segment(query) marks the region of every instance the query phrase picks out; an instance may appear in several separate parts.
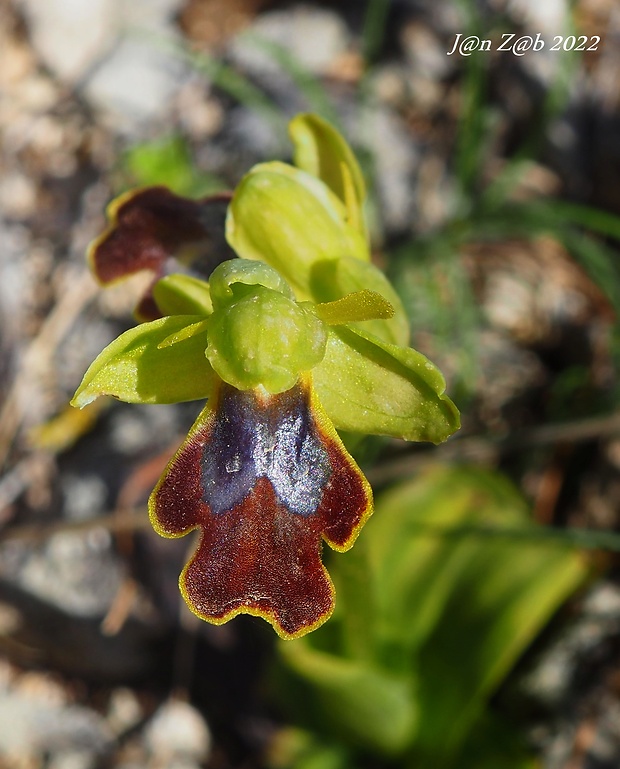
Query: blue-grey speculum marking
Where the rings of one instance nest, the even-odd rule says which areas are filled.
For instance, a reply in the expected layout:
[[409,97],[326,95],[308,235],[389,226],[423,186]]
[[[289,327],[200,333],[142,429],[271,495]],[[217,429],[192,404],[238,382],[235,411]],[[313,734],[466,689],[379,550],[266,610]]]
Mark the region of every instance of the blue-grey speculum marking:
[[278,500],[292,513],[308,517],[316,512],[332,472],[328,453],[320,439],[311,416],[306,391],[299,385],[284,393],[272,396],[264,405],[252,391],[240,391],[223,383],[215,424],[203,454],[202,474],[203,498],[213,514],[227,512],[243,501],[260,477],[266,477],[271,482]]

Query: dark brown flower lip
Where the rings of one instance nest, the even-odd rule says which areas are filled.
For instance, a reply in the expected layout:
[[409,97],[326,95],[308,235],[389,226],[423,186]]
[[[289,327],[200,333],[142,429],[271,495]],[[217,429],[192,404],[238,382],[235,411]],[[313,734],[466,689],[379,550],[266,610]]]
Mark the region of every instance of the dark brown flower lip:
[[348,550],[373,508],[370,486],[343,446],[312,391],[309,377],[284,393],[272,395],[254,390],[242,392],[222,382],[151,496],[150,513],[154,528],[163,536],[178,537],[195,528],[201,529],[201,543],[180,577],[181,590],[191,610],[209,622],[220,624],[243,612],[260,616],[270,622],[282,638],[296,638],[319,626],[330,616],[334,605],[334,588],[320,558],[323,538],[336,550]]

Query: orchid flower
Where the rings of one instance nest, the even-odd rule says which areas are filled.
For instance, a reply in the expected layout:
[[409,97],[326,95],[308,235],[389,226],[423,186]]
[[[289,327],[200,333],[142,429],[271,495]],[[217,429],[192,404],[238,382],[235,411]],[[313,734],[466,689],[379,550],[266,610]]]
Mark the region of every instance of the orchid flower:
[[[91,247],[90,260],[97,277],[106,284],[141,269],[151,270],[155,280],[138,307],[139,318],[154,317],[119,336],[90,366],[71,403],[81,408],[102,394],[137,403],[168,403],[207,398],[207,403],[149,498],[149,513],[156,532],[167,537],[179,537],[196,528],[202,532],[198,547],[180,577],[181,592],[193,613],[218,625],[243,612],[265,618],[284,639],[297,638],[322,624],[334,610],[334,587],[321,559],[322,540],[337,551],[348,551],[372,511],[372,488],[340,439],[338,430],[440,443],[459,427],[458,410],[444,392],[446,383],[435,365],[408,345],[408,322],[400,300],[384,274],[371,263],[363,210],[365,183],[352,151],[334,128],[314,115],[298,115],[291,124],[295,166],[274,162],[254,166],[229,199],[185,200],[160,187],[130,193],[110,207],[110,227]],[[227,246],[220,244],[224,203],[227,207],[225,227]],[[186,273],[171,271],[172,260],[188,268]],[[198,275],[205,262],[210,272],[208,283]]]

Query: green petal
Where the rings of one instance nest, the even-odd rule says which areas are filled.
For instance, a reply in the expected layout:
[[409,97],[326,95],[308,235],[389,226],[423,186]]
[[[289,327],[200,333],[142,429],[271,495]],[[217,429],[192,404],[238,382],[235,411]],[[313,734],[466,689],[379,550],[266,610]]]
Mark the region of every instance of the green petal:
[[400,345],[407,345],[409,338],[409,321],[399,297],[384,273],[371,263],[348,257],[339,259],[322,261],[315,264],[312,274],[311,289],[314,300],[321,303],[336,301],[354,292],[368,290],[378,293],[393,306],[395,312],[391,318],[362,321],[363,325],[352,324],[361,331],[373,334],[387,342]]
[[344,138],[331,124],[314,114],[300,114],[289,123],[289,133],[294,145],[294,161],[296,166],[324,181],[346,206],[348,221],[366,235],[362,207],[366,194],[363,176],[354,154]]
[[158,349],[160,349],[174,345],[200,334],[207,332],[209,327],[209,318],[203,318],[202,320],[186,325],[175,331],[157,345]]
[[159,280],[153,287],[153,296],[158,307],[164,316],[173,315],[191,315],[195,314],[210,315],[213,311],[208,283],[192,276],[174,273]]
[[[204,354],[207,343],[206,329],[201,324],[205,316],[193,315],[177,315],[142,324],[127,331],[106,347],[89,368],[71,403],[80,409],[101,395],[109,395],[124,401],[134,403],[172,403],[207,398],[215,375]],[[174,344],[158,347],[163,342],[192,324],[197,324],[196,328],[199,332]]]
[[445,382],[439,370],[424,356],[411,348],[398,347],[349,326],[329,327],[327,350],[323,360],[313,371],[313,380],[319,399],[337,429],[385,435],[416,441],[442,442],[460,427],[459,413],[452,401],[444,394]]
[[377,292],[365,289],[351,293],[334,301],[315,305],[316,314],[328,325],[339,325],[347,323],[379,319],[388,319],[394,316],[395,312],[393,306]]
[[299,299],[313,299],[311,283],[315,266],[320,261],[351,257],[367,261],[369,256],[367,243],[363,236],[346,221],[347,215],[345,206],[323,182],[304,172],[282,163],[273,162],[256,166],[240,183],[229,206],[226,229],[228,243],[243,258],[265,261],[277,270],[296,291]]

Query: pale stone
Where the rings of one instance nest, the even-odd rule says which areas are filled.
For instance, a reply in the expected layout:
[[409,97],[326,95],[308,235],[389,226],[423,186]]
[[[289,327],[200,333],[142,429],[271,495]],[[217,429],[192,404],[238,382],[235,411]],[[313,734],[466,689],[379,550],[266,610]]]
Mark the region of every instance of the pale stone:
[[19,0],[28,24],[32,42],[41,60],[56,76],[65,81],[73,83],[77,81],[97,57],[101,56],[110,42],[111,29],[115,0],[47,0],[43,3],[39,0]]
[[176,758],[183,758],[203,761],[209,756],[211,745],[211,736],[207,725],[200,713],[188,703],[177,700],[170,700],[162,705],[152,718],[145,731],[145,742],[150,752],[155,755],[161,760]]
[[328,71],[334,59],[345,51],[349,43],[349,35],[345,24],[341,17],[332,11],[301,4],[285,10],[276,10],[261,14],[247,32],[242,33],[234,39],[231,48],[231,54],[234,60],[249,71],[261,75],[273,75],[282,74],[282,67],[275,56],[257,43],[251,38],[258,38],[281,47],[287,52],[304,68],[315,74],[323,74]]

